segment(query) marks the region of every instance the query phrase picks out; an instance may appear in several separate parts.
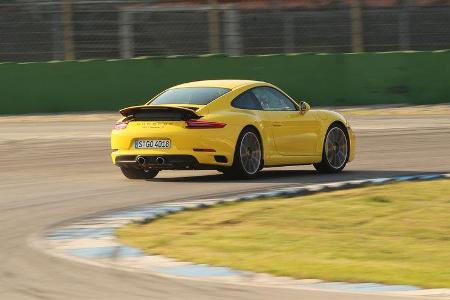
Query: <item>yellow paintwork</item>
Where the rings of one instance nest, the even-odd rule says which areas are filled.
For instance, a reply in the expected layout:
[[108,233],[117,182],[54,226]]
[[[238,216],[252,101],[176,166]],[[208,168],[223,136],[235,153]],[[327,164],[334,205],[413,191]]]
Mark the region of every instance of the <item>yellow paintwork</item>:
[[[192,155],[202,164],[217,166],[231,166],[233,162],[234,152],[238,137],[243,128],[250,125],[257,129],[262,139],[264,164],[265,167],[273,166],[307,164],[320,162],[322,158],[322,152],[325,135],[329,126],[336,121],[343,123],[348,129],[350,144],[350,154],[349,161],[353,160],[355,153],[355,137],[346,119],[341,115],[335,112],[323,110],[309,110],[304,113],[297,111],[270,111],[238,109],[231,106],[232,100],[244,91],[259,86],[269,86],[281,90],[271,84],[264,82],[245,80],[209,80],[181,84],[172,88],[185,87],[220,87],[232,89],[230,91],[207,105],[199,105],[185,104],[184,106],[197,107],[198,109],[195,113],[202,116],[201,120],[219,122],[228,124],[223,128],[217,129],[186,129],[185,121],[148,121],[130,122],[125,130],[113,130],[111,136],[112,159],[114,164],[117,155],[167,155],[171,154]],[[139,138],[146,138],[150,139],[167,138],[171,140],[172,145],[170,149],[159,150],[155,149],[133,149],[133,141]],[[215,161],[214,155],[222,155],[228,158],[228,163],[219,163]],[[213,149],[217,152],[194,152],[193,148],[208,149]],[[171,104],[166,106],[183,106]]]

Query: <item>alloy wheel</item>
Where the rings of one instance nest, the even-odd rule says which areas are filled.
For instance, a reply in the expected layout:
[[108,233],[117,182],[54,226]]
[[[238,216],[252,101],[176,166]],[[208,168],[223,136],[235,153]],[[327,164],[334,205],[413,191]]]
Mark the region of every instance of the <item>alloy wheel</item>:
[[342,167],[346,163],[348,154],[348,144],[346,135],[342,129],[338,127],[334,127],[328,132],[325,144],[325,149],[326,157],[328,162],[333,168],[338,169]]
[[243,169],[247,174],[251,175],[255,174],[259,170],[261,162],[261,149],[259,140],[255,133],[251,132],[246,132],[241,141],[240,148],[240,157]]

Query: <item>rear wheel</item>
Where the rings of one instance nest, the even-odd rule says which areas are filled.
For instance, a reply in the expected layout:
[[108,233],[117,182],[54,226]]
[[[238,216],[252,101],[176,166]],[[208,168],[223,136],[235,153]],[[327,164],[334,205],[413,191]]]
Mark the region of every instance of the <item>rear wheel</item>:
[[321,163],[314,164],[315,169],[322,173],[335,173],[339,172],[343,170],[348,160],[349,154],[349,144],[346,129],[341,126],[337,124],[333,124],[328,130],[325,139],[323,148],[322,159]]
[[151,179],[155,177],[159,172],[159,170],[148,170],[132,168],[124,167],[120,167],[121,171],[122,171],[123,175],[129,179]]
[[233,165],[231,168],[222,169],[221,171],[226,175],[231,177],[240,178],[250,178],[255,177],[262,168],[262,149],[261,142],[259,136],[255,130],[250,128],[245,128],[241,133],[238,140],[235,150]]

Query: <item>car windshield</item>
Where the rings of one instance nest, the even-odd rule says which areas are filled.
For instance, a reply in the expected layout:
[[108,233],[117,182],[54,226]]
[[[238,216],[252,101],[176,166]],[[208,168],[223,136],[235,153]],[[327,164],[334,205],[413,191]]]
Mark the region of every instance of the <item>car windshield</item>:
[[175,88],[167,90],[152,100],[149,104],[155,104],[159,105],[164,104],[184,104],[205,105],[231,90],[226,88],[208,87],[188,87],[186,88]]

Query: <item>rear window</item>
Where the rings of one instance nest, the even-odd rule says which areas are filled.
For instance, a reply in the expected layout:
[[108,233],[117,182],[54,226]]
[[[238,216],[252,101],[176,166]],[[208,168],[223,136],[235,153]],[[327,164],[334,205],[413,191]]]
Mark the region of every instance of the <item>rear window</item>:
[[158,96],[149,103],[154,104],[184,104],[205,105],[209,103],[215,99],[221,96],[230,91],[230,89],[223,88],[209,87],[190,87],[188,88],[176,88],[167,90]]

